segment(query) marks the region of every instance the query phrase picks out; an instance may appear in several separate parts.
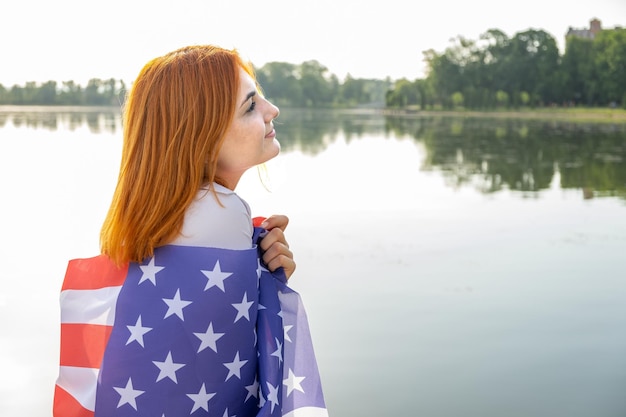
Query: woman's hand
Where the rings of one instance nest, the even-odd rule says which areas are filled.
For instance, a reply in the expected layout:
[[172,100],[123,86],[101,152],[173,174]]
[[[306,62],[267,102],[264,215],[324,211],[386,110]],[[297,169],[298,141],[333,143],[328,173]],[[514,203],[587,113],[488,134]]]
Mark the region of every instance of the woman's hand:
[[273,215],[262,222],[260,226],[268,231],[267,235],[260,241],[260,246],[263,251],[263,260],[267,265],[270,271],[274,271],[281,266],[284,270],[288,280],[295,270],[296,264],[293,258],[293,253],[289,250],[289,246],[285,237],[284,232],[289,222],[288,217],[283,215]]

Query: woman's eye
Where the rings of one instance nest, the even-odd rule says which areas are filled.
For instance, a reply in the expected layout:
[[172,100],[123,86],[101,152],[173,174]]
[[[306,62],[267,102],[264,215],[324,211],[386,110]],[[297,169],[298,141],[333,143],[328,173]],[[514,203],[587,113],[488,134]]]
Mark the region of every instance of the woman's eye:
[[256,105],[256,101],[252,101],[247,111],[247,112],[251,112],[255,109]]

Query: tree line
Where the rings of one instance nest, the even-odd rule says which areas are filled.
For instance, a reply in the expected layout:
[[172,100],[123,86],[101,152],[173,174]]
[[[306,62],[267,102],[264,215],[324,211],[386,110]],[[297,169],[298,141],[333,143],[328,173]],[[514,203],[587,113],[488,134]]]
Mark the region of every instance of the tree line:
[[[259,68],[255,68],[257,79],[265,95],[279,106],[302,108],[384,107],[386,94],[392,85],[392,80],[360,79],[354,78],[349,75],[342,81],[326,67],[317,61],[311,60],[298,65],[284,62],[270,62]],[[23,86],[17,85],[7,88],[0,84],[0,104],[29,105],[90,105],[94,106],[107,105],[119,106],[123,103],[127,87],[123,81],[112,78],[108,80],[94,79],[89,80],[86,88],[72,81],[64,81],[60,85],[55,81],[48,81],[44,83],[28,82]]]
[[123,80],[110,79],[105,80],[95,78],[89,80],[86,86],[82,86],[73,81],[63,81],[60,86],[56,81],[48,81],[43,83],[29,82],[22,86],[17,85],[7,88],[0,84],[0,104],[23,105],[73,105],[100,106],[119,105],[123,102],[126,86]]
[[477,41],[460,36],[453,40],[452,45],[442,52],[430,50],[423,53],[427,66],[427,77],[412,81],[405,79],[396,81],[386,98],[387,107],[395,107],[442,108],[446,109],[459,108],[482,109],[548,106],[626,106],[626,29],[618,28],[599,32],[594,39],[567,36],[565,54],[560,55],[555,39],[544,30],[528,30],[516,33],[511,39],[499,29],[487,30]]
[[[513,108],[547,106],[626,106],[626,28],[599,31],[594,40],[568,36],[564,54],[560,55],[555,39],[545,31],[532,29],[516,33],[511,39],[499,29],[489,29],[477,41],[458,36],[444,52],[429,50],[424,53],[428,73],[424,78],[392,80],[354,78],[348,74],[342,81],[324,65],[314,60],[301,63],[271,62],[256,69],[257,78],[266,96],[279,106],[302,108],[350,108],[354,107],[444,109],[464,108],[475,109]],[[124,101],[126,86],[123,80],[90,79],[84,88],[73,81],[36,83],[32,82],[7,88],[0,84],[0,104],[35,105],[119,105]]]

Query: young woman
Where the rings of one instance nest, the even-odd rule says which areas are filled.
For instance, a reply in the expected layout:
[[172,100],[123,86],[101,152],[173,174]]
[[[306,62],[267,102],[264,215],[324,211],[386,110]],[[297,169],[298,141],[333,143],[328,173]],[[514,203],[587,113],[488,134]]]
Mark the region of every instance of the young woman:
[[[101,251],[118,264],[130,261],[140,262],[152,254],[155,247],[168,244],[244,249],[252,247],[252,226],[249,207],[233,192],[246,169],[263,163],[276,156],[281,149],[272,123],[280,111],[260,94],[250,65],[242,61],[236,52],[213,46],[193,46],[180,49],[151,61],[141,71],[127,99],[124,117],[124,140],[121,169],[117,188],[101,234]],[[288,222],[287,216],[269,217],[263,226],[270,231],[260,246],[266,251],[263,258],[271,270],[283,267],[288,277],[294,272],[295,263],[283,234]]]
[[213,46],[193,46],[180,49],[150,61],[141,71],[126,99],[124,114],[124,139],[119,180],[101,232],[101,256],[70,261],[61,293],[61,366],[55,389],[54,417],[153,416],[323,416],[327,415],[306,318],[298,295],[285,285],[296,266],[284,234],[289,218],[278,214],[253,224],[249,205],[234,192],[243,172],[276,156],[280,150],[273,124],[280,111],[261,94],[251,67],[236,52]]

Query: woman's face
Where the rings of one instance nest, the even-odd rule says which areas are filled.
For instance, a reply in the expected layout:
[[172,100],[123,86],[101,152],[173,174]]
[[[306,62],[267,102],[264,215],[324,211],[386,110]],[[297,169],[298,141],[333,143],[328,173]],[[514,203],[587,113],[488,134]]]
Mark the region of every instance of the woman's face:
[[216,176],[225,182],[228,188],[234,189],[242,175],[247,169],[265,162],[278,155],[280,148],[273,125],[273,119],[279,115],[279,109],[259,94],[255,82],[250,75],[240,68],[240,77],[236,108],[232,122],[226,131],[218,157]]

